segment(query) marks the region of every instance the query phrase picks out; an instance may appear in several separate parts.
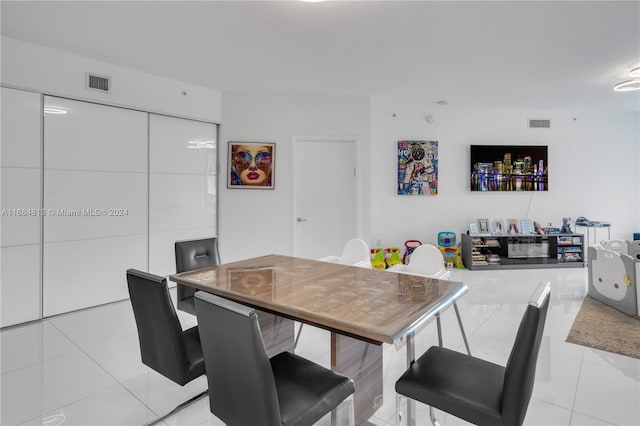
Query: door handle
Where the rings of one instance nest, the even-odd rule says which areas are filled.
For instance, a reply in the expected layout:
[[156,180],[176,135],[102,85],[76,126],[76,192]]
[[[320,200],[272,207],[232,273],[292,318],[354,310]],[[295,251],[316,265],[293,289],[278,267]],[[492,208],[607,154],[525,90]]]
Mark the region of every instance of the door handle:
[[296,222],[303,222],[307,221],[307,219],[302,217],[298,217],[296,220],[298,221]]

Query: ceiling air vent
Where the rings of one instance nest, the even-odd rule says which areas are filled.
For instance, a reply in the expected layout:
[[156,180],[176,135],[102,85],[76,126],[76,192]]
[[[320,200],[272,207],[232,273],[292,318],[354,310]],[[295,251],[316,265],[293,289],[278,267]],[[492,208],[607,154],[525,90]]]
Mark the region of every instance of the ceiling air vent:
[[550,120],[548,119],[530,119],[529,122],[529,128],[550,128]]
[[110,91],[110,82],[111,78],[106,76],[102,76],[90,73],[86,73],[86,88],[88,89],[97,90],[102,92],[109,93]]

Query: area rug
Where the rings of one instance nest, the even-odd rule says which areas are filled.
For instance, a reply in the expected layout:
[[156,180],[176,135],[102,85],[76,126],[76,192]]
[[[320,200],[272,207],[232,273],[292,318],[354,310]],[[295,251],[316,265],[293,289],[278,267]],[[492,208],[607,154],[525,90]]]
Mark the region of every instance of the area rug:
[[586,296],[566,340],[568,342],[640,359],[640,319],[625,314],[590,297]]

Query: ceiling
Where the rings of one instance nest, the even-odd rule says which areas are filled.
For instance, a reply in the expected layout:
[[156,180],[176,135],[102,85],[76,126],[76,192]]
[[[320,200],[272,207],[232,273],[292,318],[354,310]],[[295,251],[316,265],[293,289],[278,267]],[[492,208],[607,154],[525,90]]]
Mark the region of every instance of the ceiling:
[[307,3],[296,1],[259,2],[183,1],[72,1],[1,1],[1,35],[226,92],[370,95],[412,97],[427,103],[446,100],[455,105],[493,107],[563,108],[597,107],[613,110],[640,111],[640,91],[624,93],[613,92],[613,85],[628,78],[629,69],[640,65],[640,1],[489,2],[373,1]]

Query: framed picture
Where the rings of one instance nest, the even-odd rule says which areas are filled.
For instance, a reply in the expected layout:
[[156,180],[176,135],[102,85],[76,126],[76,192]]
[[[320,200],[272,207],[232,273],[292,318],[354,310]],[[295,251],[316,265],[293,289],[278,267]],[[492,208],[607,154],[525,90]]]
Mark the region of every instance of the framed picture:
[[488,219],[478,219],[479,231],[480,234],[489,234],[490,232]]
[[520,234],[520,230],[519,223],[518,219],[514,218],[508,218],[510,219],[506,219],[506,232],[509,234]]
[[468,231],[469,235],[474,235],[478,234],[478,227],[476,222],[469,222],[468,225]]
[[437,195],[438,191],[438,141],[428,141],[406,140],[404,141],[398,141],[397,150],[398,154],[397,187],[397,195],[421,195],[426,196]]
[[532,234],[534,233],[534,229],[532,220],[528,219],[521,219],[520,222],[520,230],[522,234]]
[[274,189],[275,183],[275,143],[259,142],[236,142],[230,141],[228,144],[228,173],[227,188],[262,189]]
[[497,234],[503,234],[505,230],[504,229],[504,223],[503,219],[493,219],[492,224],[492,233]]

